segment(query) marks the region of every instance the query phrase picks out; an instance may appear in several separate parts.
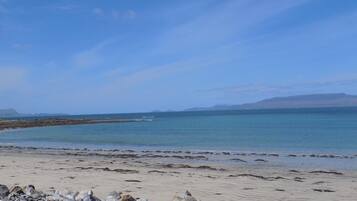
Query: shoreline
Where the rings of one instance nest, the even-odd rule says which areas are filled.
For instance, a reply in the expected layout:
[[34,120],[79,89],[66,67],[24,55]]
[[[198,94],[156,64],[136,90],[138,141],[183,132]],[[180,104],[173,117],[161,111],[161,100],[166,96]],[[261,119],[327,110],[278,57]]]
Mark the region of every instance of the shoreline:
[[[22,148],[11,146],[0,146],[0,181],[9,186],[16,184],[22,186],[31,184],[40,190],[45,191],[51,188],[70,191],[91,190],[100,198],[104,198],[109,192],[116,191],[128,193],[136,197],[144,197],[150,200],[163,201],[172,200],[174,195],[180,195],[188,189],[197,199],[209,201],[263,200],[268,201],[281,200],[289,196],[289,200],[353,200],[357,195],[357,170],[336,170],[322,166],[315,168],[277,166],[268,162],[256,162],[250,161],[246,163],[239,161],[232,163],[223,163],[215,158],[232,156],[222,152],[218,154],[206,152],[152,151],[118,150],[107,151],[103,150],[69,149],[56,149]],[[350,160],[344,159],[335,159],[345,162]],[[266,156],[273,158],[279,158],[279,156]]]
[[8,149],[29,150],[34,150],[47,151],[45,150],[54,151],[77,151],[100,152],[117,152],[146,153],[181,154],[205,155],[218,156],[250,156],[273,157],[277,157],[300,158],[314,158],[337,159],[357,159],[357,153],[353,154],[338,154],[332,153],[310,152],[303,153],[285,152],[286,153],[278,152],[273,152],[251,151],[239,151],[221,150],[189,149],[158,149],[154,148],[150,149],[137,149],[134,147],[128,146],[125,148],[95,148],[83,147],[79,148],[61,147],[54,147],[32,146],[22,146],[10,144],[0,144],[0,150]]
[[218,151],[170,150],[147,150],[125,149],[101,149],[79,148],[70,148],[38,147],[24,146],[2,145],[0,143],[0,153],[22,153],[42,155],[56,155],[92,157],[108,157],[122,159],[124,158],[135,159],[170,160],[176,162],[181,162],[181,161],[193,163],[203,162],[208,165],[211,164],[219,163],[230,166],[237,166],[254,167],[258,166],[291,168],[314,169],[321,166],[327,169],[340,170],[357,170],[357,154],[347,155],[321,154],[284,154],[269,152],[240,152]]

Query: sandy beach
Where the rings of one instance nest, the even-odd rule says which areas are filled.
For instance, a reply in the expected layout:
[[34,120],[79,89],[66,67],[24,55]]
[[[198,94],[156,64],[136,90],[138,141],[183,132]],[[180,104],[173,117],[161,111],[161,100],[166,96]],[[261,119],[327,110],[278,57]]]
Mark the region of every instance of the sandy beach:
[[30,184],[35,185],[40,191],[46,191],[51,188],[74,191],[87,190],[92,189],[95,195],[103,200],[110,191],[118,191],[128,193],[136,197],[146,198],[152,201],[171,201],[175,195],[180,195],[188,189],[198,200],[211,201],[230,201],[245,200],[249,201],[304,200],[324,201],[328,200],[351,201],[357,197],[357,172],[353,170],[332,170],[322,167],[318,169],[303,168],[293,169],[289,167],[269,165],[269,163],[264,163],[251,165],[241,162],[226,164],[212,161],[208,162],[205,157],[210,157],[204,153],[175,152],[161,153],[147,151],[137,152],[131,150],[123,151],[101,151],[53,149],[26,149],[15,147],[0,147],[0,183],[8,186],[17,185],[23,186]]

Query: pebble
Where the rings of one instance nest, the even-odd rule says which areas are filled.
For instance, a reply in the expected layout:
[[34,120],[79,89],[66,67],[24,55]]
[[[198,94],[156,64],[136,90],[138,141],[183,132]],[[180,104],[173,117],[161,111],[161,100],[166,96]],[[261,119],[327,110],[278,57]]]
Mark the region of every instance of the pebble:
[[174,201],[197,201],[197,199],[193,197],[191,193],[188,191],[186,191],[183,196],[175,196],[173,200]]
[[87,191],[83,191],[79,192],[75,198],[76,201],[99,201],[101,200],[97,198],[93,195],[93,191],[91,190],[85,190]]
[[106,198],[105,200],[108,201],[119,201],[121,197],[121,194],[123,193],[114,191],[112,192],[110,192]]

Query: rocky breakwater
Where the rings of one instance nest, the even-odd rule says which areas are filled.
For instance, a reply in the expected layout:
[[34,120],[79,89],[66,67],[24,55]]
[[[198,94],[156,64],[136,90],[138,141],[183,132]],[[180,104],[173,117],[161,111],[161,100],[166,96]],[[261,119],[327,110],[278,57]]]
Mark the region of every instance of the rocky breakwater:
[[42,118],[40,119],[28,119],[6,120],[1,120],[0,118],[0,130],[11,129],[23,128],[40,127],[56,126],[67,125],[72,125],[89,124],[110,123],[115,123],[132,122],[139,121],[135,119],[70,119],[48,118]]
[[[94,195],[93,190],[86,190],[78,192],[68,191],[60,191],[53,189],[48,190],[48,192],[44,192],[36,190],[34,186],[30,185],[22,187],[16,185],[9,188],[5,185],[0,184],[0,201],[102,201],[100,200],[107,201],[150,201],[145,198],[135,198],[128,194],[124,194],[121,192],[114,191],[108,194],[105,199],[100,199]],[[172,201],[199,201],[195,199],[189,191],[187,191],[181,196],[174,196]]]

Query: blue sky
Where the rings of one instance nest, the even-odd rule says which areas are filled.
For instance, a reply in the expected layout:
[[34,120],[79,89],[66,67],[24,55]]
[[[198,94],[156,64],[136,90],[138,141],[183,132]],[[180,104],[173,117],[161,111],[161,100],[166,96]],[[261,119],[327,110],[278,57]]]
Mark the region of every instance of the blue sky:
[[84,113],[102,113],[133,112],[159,110],[179,110],[196,106],[208,106],[218,104],[236,104],[254,101],[269,97],[303,94],[343,92],[357,95],[357,0],[243,0],[227,1],[223,0],[136,1],[102,1],[76,0],[54,1],[0,0],[0,108],[14,108],[25,113],[45,112]]

